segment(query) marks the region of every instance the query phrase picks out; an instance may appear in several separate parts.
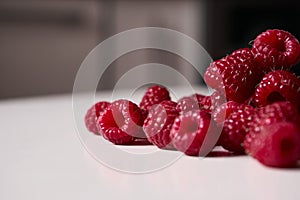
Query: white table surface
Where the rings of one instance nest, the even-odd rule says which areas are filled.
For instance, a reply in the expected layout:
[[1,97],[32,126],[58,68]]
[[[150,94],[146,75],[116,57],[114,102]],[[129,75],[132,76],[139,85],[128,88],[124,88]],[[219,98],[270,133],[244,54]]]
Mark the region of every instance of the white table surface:
[[[238,199],[249,200],[258,199],[287,200],[300,200],[300,169],[283,170],[264,167],[252,158],[246,156],[230,157],[213,157],[202,159],[184,156],[170,166],[152,173],[138,175],[122,173],[111,169],[99,163],[88,154],[78,138],[73,117],[71,94],[54,96],[0,101],[0,156],[1,160],[0,169],[0,200],[32,200],[37,199],[41,200],[66,199],[78,200],[83,199],[170,199],[174,200],[191,199]],[[132,147],[137,149],[156,148],[155,147]]]

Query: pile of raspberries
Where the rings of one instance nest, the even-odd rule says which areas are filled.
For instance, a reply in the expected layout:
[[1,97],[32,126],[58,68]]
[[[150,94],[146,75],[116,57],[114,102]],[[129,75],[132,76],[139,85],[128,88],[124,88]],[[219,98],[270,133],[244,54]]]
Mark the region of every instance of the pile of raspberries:
[[211,63],[204,75],[205,83],[216,91],[210,97],[197,93],[180,99],[176,102],[172,101],[168,91],[164,86],[154,85],[147,90],[138,106],[131,101],[122,99],[112,102],[101,101],[92,106],[87,112],[85,119],[86,126],[89,131],[104,138],[117,145],[145,145],[152,144],[162,149],[171,149],[180,151],[190,156],[201,156],[201,148],[206,140],[215,140],[213,145],[222,147],[235,154],[248,154],[263,164],[272,167],[298,167],[300,158],[300,80],[290,69],[300,61],[300,45],[298,41],[290,32],[276,29],[265,31],[256,37],[251,48],[238,49],[225,57]]

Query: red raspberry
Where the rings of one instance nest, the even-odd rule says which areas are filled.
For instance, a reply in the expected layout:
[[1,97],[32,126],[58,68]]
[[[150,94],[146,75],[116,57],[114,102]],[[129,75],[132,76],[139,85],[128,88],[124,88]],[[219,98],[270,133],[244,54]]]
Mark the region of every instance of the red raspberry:
[[110,104],[111,103],[104,101],[102,101],[95,104],[90,108],[88,110],[85,116],[85,124],[87,128],[90,132],[92,132],[97,135],[101,135],[101,131],[98,130],[97,124],[97,120],[98,118],[102,113]]
[[277,167],[293,167],[297,166],[297,162],[300,158],[300,128],[298,124],[290,122],[279,122],[266,126],[262,126],[260,134],[258,134],[255,140],[253,145],[255,148],[252,155],[263,164],[268,166]]
[[160,148],[173,148],[170,137],[169,136],[171,128],[175,119],[178,115],[178,111],[176,109],[177,104],[175,102],[171,101],[164,101],[152,107],[149,111],[149,113],[144,123],[143,129],[149,141]]
[[255,113],[254,120],[252,121],[252,125],[250,129],[249,133],[245,138],[244,143],[245,149],[247,154],[253,155],[253,152],[257,150],[256,149],[255,144],[258,142],[255,142],[257,136],[261,134],[261,129],[264,127],[269,126],[276,123],[282,122],[286,122],[299,123],[300,121],[300,117],[297,110],[290,102],[286,101],[287,102],[277,102],[258,109]]
[[246,134],[248,134],[254,115],[255,110],[253,107],[249,106],[244,106],[246,107],[241,108],[234,112],[225,120],[223,129],[221,134],[220,141],[221,145],[226,149],[233,152],[238,153],[245,153],[244,149],[243,144]]
[[102,132],[104,138],[110,141],[115,144],[128,144],[132,142],[136,138],[145,138],[142,131],[142,126],[144,119],[141,111],[139,107],[135,104],[130,101],[126,100],[117,100],[108,107],[105,110],[98,120],[98,125]]
[[261,79],[262,75],[262,71],[257,67],[250,49],[249,48],[245,48],[234,51],[232,54],[213,62],[207,69],[204,75],[204,78],[207,84],[214,89],[225,95],[226,93],[226,98],[234,101],[242,103],[252,95],[255,89],[254,89]]
[[212,96],[206,96],[200,103],[201,106],[203,110],[209,113],[211,113],[211,111],[212,111],[214,107],[213,100]]
[[187,111],[198,109],[198,110],[202,108],[202,105],[200,104],[205,97],[204,95],[198,94],[196,93],[190,96],[184,97],[178,100],[176,108],[178,112],[182,113],[189,112]]
[[169,95],[169,91],[164,87],[157,85],[154,86],[149,88],[148,88],[142,99],[140,103],[140,108],[144,110],[149,111],[152,106],[156,104],[158,104],[165,100],[169,100],[171,99]]
[[[170,135],[173,144],[177,150],[183,152],[187,155],[194,156],[199,156],[200,148],[203,153],[202,145],[207,134],[211,134],[210,123],[210,114],[204,111],[197,110],[194,110],[184,113],[176,118],[172,127]],[[208,150],[203,150],[206,151]]]
[[212,96],[206,96],[199,102],[201,109],[209,113],[211,113],[213,111],[218,107],[227,101],[226,99],[220,92],[216,91],[215,92],[210,95]]
[[300,107],[300,80],[293,74],[287,71],[277,70],[278,71],[274,71],[270,72],[264,76],[262,80],[257,87],[255,92],[254,101],[255,105],[261,107],[259,106],[264,106],[271,103],[279,101],[284,101],[286,100],[292,102],[295,106]]
[[255,120],[253,122],[256,127],[256,131],[260,126],[272,125],[270,124],[281,121],[297,122],[299,120],[299,116],[296,108],[291,102],[285,101],[287,102],[276,102],[274,103],[261,108],[257,109],[256,116]]
[[220,106],[214,111],[212,115],[214,120],[217,124],[220,124],[224,122],[232,113],[237,111],[239,110],[248,109],[252,109],[249,107],[251,107],[250,105],[242,104],[232,101],[228,101]]
[[282,30],[275,29],[273,30],[268,30],[258,35],[254,42],[252,49],[256,62],[263,68],[263,70],[267,72],[271,70],[278,69],[289,69],[293,65],[299,62],[300,58],[300,45],[297,39],[290,33]]

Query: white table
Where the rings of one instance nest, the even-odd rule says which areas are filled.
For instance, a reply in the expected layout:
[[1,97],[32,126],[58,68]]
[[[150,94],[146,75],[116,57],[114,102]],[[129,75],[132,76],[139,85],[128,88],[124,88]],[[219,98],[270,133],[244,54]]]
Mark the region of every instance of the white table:
[[[246,156],[230,157],[213,157],[202,159],[184,156],[168,167],[152,173],[136,175],[117,172],[99,163],[88,154],[78,138],[73,117],[71,94],[54,96],[0,101],[0,143],[0,156],[1,160],[0,169],[0,200],[7,200],[39,200],[68,199],[76,200],[83,199],[166,199],[174,200],[193,199],[236,199],[251,200],[255,199],[288,200],[300,200],[300,169],[283,170],[264,167],[252,158]],[[120,147],[141,150],[147,148],[155,151],[155,147]]]

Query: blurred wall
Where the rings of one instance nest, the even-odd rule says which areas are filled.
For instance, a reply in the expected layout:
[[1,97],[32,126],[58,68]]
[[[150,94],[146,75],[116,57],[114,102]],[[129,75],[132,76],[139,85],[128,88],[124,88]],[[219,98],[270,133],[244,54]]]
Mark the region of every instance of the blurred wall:
[[[204,45],[206,36],[205,28],[206,26],[206,1],[196,0],[166,0],[162,1],[144,0],[119,0],[113,2],[112,7],[113,17],[113,21],[111,29],[113,33],[118,33],[130,29],[140,27],[162,27],[172,29],[186,34]],[[111,66],[100,82],[98,88],[103,89],[111,89],[119,78],[127,71],[131,68],[146,63],[158,63],[170,66],[181,73],[191,84],[198,84],[202,82],[201,77],[200,78],[195,69],[186,61],[180,57],[170,53],[162,51],[150,49],[140,50],[125,55],[116,60]],[[151,80],[151,77],[147,77],[148,73],[143,74],[138,74],[139,79],[147,80]],[[124,87],[128,87],[133,84],[128,79],[128,82],[121,85]],[[171,81],[173,85],[180,84],[181,80],[173,80]],[[160,79],[165,79],[169,77],[160,77]],[[175,43],[179,41],[171,41]],[[115,74],[112,78],[111,74]],[[161,76],[157,73],[157,77]]]
[[[300,7],[300,0],[287,0],[283,1],[271,0],[225,0],[110,0],[0,0],[0,99],[27,96],[72,92],[73,83],[78,69],[85,56],[98,44],[106,38],[122,31],[137,27],[154,26],[169,28],[182,32],[192,37],[205,47],[213,58],[216,59],[228,54],[236,48],[249,47],[249,42],[254,39],[257,34],[269,28],[278,28],[287,30],[300,38],[300,27],[298,22]],[[168,65],[180,71],[192,83],[201,84],[202,80],[197,77],[193,68],[184,60],[167,52],[155,50],[140,50],[121,57],[114,62],[105,73],[99,84],[99,89],[112,89],[119,77],[132,67],[145,63],[154,62]],[[148,75],[141,75],[141,79]]]
[[0,94],[0,98],[4,98],[35,95],[67,92],[71,91],[75,75],[78,68],[87,53],[100,41],[101,35],[99,29],[101,9],[96,2],[90,1],[5,1],[0,1]]
[[[1,0],[0,6],[0,99],[15,97],[71,92],[76,73],[85,56],[99,43],[108,37],[119,32],[132,28],[147,26],[159,26],[174,29],[185,33],[194,38],[203,40],[203,36],[200,28],[204,19],[199,12],[199,2],[195,0],[183,1],[179,0],[155,1],[147,0],[143,1],[125,0],[103,1],[81,0],[12,0]],[[111,89],[114,83],[126,70],[135,65],[150,62],[161,62],[179,68],[186,69],[181,66],[187,63],[173,56],[162,56],[157,52],[146,51],[134,53],[113,63],[98,88]],[[183,70],[185,74],[194,75],[188,70]]]

